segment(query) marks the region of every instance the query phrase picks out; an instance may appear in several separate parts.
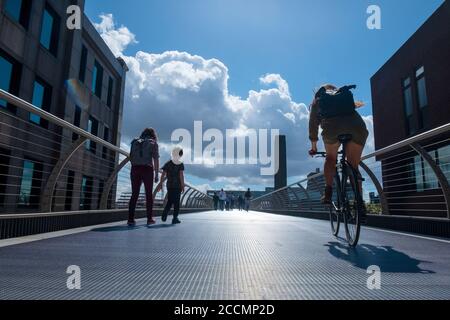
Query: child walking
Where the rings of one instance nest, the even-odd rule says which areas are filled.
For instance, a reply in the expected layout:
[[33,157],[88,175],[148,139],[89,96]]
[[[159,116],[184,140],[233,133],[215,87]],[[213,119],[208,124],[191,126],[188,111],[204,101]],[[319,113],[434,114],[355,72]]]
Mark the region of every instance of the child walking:
[[168,194],[167,199],[167,203],[162,214],[162,221],[166,223],[168,214],[173,205],[174,209],[172,224],[178,224],[182,222],[178,218],[179,214],[181,193],[184,193],[185,186],[184,181],[184,164],[180,161],[183,155],[183,151],[180,147],[176,147],[172,152],[172,159],[165,164],[162,168],[163,172],[161,178],[161,180],[157,187],[155,192],[159,192],[163,188],[163,184],[167,179],[167,190]]

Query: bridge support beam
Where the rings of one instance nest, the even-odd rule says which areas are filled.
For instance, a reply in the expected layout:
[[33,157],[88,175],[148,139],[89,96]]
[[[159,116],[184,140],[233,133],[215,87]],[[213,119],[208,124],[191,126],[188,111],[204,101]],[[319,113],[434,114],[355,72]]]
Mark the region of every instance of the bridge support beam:
[[191,208],[191,207],[195,200],[198,194],[200,194],[200,192],[195,190],[194,191],[190,196],[188,199],[186,208]]
[[385,194],[382,186],[378,179],[371,169],[362,161],[361,160],[360,166],[368,175],[372,181],[375,186],[380,197],[380,202],[382,209],[382,214],[388,215],[390,214],[388,201]]
[[66,165],[73,156],[80,148],[85,143],[87,139],[81,136],[79,139],[75,141],[70,149],[61,155],[58,161],[53,169],[45,186],[43,191],[41,200],[40,205],[40,212],[52,212],[53,197],[56,185],[59,178],[62,172]]
[[100,209],[103,210],[107,209],[108,200],[112,187],[114,184],[117,178],[118,173],[121,171],[130,160],[129,158],[126,158],[117,166],[105,184],[105,185],[101,198],[100,205]]
[[192,192],[192,189],[188,187],[185,190],[185,191],[182,196],[180,201],[180,205],[183,206],[185,202],[184,201],[185,198],[188,197],[186,201],[186,204],[189,198],[188,194]]

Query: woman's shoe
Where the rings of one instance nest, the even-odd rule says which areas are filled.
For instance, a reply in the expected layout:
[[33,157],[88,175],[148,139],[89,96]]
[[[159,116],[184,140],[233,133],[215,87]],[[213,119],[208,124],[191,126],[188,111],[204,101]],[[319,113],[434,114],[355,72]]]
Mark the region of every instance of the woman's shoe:
[[156,222],[154,219],[148,219],[147,222],[147,227],[149,227],[157,223]]

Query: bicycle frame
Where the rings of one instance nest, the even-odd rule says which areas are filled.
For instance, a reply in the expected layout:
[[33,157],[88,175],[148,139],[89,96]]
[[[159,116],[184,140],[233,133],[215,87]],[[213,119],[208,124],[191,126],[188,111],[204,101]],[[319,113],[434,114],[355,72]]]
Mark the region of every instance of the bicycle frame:
[[[346,187],[346,182],[348,177],[347,174],[347,167],[348,165],[346,159],[346,144],[343,144],[342,151],[338,154],[341,154],[341,159],[337,161],[336,166],[336,178],[335,176],[337,186],[339,189],[338,195],[341,199],[338,199],[339,207],[338,207],[332,202],[335,209],[340,215],[343,215],[345,212],[344,208],[346,207],[348,200],[344,191]],[[341,169],[342,177],[339,174],[339,169]]]

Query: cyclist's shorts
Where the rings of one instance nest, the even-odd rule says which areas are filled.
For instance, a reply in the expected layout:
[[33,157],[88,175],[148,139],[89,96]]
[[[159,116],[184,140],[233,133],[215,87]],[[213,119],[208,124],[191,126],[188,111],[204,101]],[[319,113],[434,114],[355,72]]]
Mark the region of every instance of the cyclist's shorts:
[[322,130],[322,137],[325,144],[335,144],[339,143],[338,136],[345,134],[352,134],[352,141],[358,145],[365,146],[368,138],[369,133],[366,126],[365,122],[359,114],[355,112],[355,114],[346,116],[339,117],[328,119],[323,119],[321,123]]

